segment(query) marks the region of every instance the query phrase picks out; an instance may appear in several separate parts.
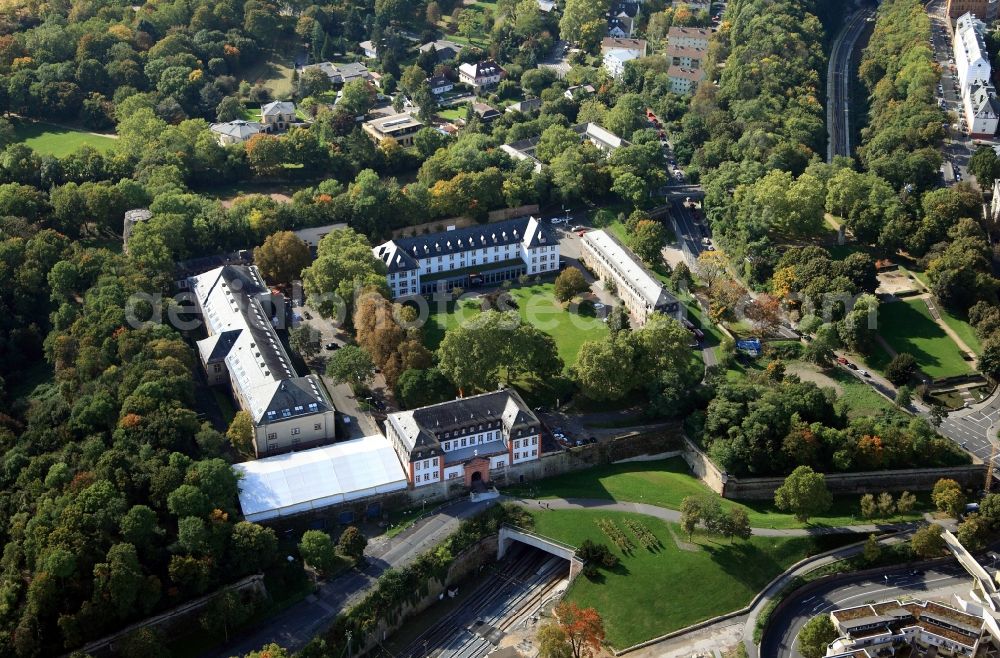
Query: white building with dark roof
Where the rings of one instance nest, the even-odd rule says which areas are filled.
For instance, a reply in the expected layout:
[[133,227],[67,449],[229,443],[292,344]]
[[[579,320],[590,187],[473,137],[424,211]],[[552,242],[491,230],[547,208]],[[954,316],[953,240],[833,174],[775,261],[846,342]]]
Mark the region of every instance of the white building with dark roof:
[[992,137],[997,131],[1000,106],[991,79],[990,57],[986,47],[984,37],[986,29],[986,24],[968,12],[956,20],[953,44],[954,56],[964,115],[968,130],[971,136],[978,138]]
[[454,87],[454,83],[450,79],[443,75],[438,75],[427,78],[428,85],[432,94],[437,95],[441,95],[451,91]]
[[504,390],[468,397],[412,410],[388,414],[386,422],[386,433],[407,473],[407,479],[413,488],[447,481],[462,480],[467,487],[491,481],[490,472],[504,469],[509,466],[539,459],[541,451],[541,423],[515,390]]
[[534,275],[558,271],[559,242],[546,225],[534,217],[526,217],[421,236],[391,240],[373,248],[373,254],[387,265],[387,282],[394,298],[433,293],[458,287],[467,288],[515,279],[522,275]]
[[603,66],[611,78],[620,78],[623,73],[626,62],[646,56],[648,47],[646,41],[642,39],[607,37],[602,40],[601,49]]
[[298,376],[273,326],[284,311],[283,304],[274,304],[270,291],[256,266],[226,265],[188,278],[188,285],[209,335],[196,343],[210,385],[222,385],[228,382],[240,407],[249,413],[254,423],[254,448],[258,457],[319,445],[334,440],[336,431],[334,407],[317,376]]
[[264,132],[264,128],[261,123],[242,120],[234,120],[234,121],[222,123],[214,123],[209,126],[210,131],[215,134],[216,138],[221,145],[226,146],[245,142],[255,135]]
[[582,240],[581,258],[584,263],[602,281],[613,281],[619,297],[635,319],[638,325],[643,325],[653,312],[660,312],[673,315],[678,311],[678,300],[666,290],[661,282],[641,264],[631,251],[622,245],[612,236],[604,230],[596,230],[585,233]]

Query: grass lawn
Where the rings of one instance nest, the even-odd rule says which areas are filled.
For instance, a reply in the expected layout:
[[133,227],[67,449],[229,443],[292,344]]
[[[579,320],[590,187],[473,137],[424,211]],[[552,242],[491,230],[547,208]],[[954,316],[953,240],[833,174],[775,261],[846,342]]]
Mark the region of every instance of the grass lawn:
[[[520,316],[554,338],[559,355],[567,366],[574,365],[581,345],[586,341],[600,339],[608,333],[606,325],[599,319],[578,314],[572,309],[568,310],[555,299],[553,292],[554,283],[543,283],[522,287],[514,287],[509,292],[517,303]],[[447,312],[431,314],[424,328],[425,344],[430,349],[437,349],[446,331],[477,316],[481,312],[479,298],[463,300],[460,304],[449,303]]]
[[465,105],[458,105],[460,106],[444,109],[439,109],[436,113],[441,119],[453,122],[465,118],[467,110]]
[[982,354],[982,346],[976,334],[974,329],[969,323],[967,319],[951,313],[938,304],[937,307],[945,324],[961,338],[970,349],[977,355]]
[[102,153],[108,151],[115,142],[114,138],[42,122],[31,122],[19,121],[14,123],[17,141],[22,142],[40,154],[48,154],[57,157],[64,157],[74,152],[83,146],[89,146]]
[[914,356],[922,370],[930,377],[937,378],[967,374],[973,371],[971,367],[963,358],[961,352],[955,343],[934,321],[925,303],[920,299],[883,304],[879,306],[878,317],[878,331],[887,342],[898,352],[908,352]]
[[285,48],[279,46],[265,58],[243,72],[242,78],[253,84],[260,83],[270,91],[273,97],[278,99],[290,97],[293,91],[292,81],[294,68],[293,48]]
[[[604,465],[545,479],[514,491],[528,496],[540,498],[584,498],[614,500],[620,502],[640,502],[677,510],[685,497],[698,494],[718,496],[691,474],[684,459],[677,457],[665,460]],[[746,509],[753,527],[768,528],[795,528],[813,526],[839,526],[866,523],[858,518],[860,496],[835,497],[834,506],[824,515],[810,520],[808,526],[797,521],[792,515],[778,510],[768,501],[722,501],[724,507],[740,506]],[[929,498],[918,496],[917,513],[885,520],[891,522],[918,519],[922,510],[929,506]]]
[[[602,571],[595,581],[580,575],[563,597],[584,607],[595,607],[604,619],[607,643],[620,649],[742,607],[775,576],[803,557],[820,552],[830,545],[830,539],[798,538],[753,538],[745,542],[733,542],[697,532],[685,549],[679,548],[673,536],[686,540],[680,527],[638,514],[575,510],[540,511],[533,512],[536,532],[577,546],[586,539],[607,544],[622,562],[612,571]],[[615,546],[597,525],[599,519],[611,519],[637,546],[626,555]],[[633,532],[623,524],[627,520],[640,523],[658,539],[660,546],[651,550],[642,546]],[[847,541],[840,537],[833,540],[839,545]]]
[[894,409],[894,404],[866,384],[858,379],[852,374],[839,367],[835,367],[824,371],[825,375],[836,381],[841,390],[838,395],[838,399],[844,401],[848,406],[850,410],[848,415],[852,417],[869,416],[879,411],[887,409]]

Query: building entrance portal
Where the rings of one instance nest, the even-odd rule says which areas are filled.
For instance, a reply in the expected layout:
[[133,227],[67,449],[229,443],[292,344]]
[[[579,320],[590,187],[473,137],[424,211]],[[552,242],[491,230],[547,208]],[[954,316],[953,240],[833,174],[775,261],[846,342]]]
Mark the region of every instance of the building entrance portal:
[[465,464],[464,471],[465,486],[470,487],[477,485],[481,486],[489,481],[489,460],[484,458],[475,458]]

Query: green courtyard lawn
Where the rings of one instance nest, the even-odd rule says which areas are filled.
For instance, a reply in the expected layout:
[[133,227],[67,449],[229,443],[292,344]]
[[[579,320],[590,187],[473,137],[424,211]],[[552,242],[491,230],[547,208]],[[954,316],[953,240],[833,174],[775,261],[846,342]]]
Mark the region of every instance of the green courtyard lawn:
[[272,53],[244,71],[242,78],[253,84],[261,84],[269,90],[273,98],[280,99],[291,97],[293,91],[294,55],[295,48],[277,45]]
[[[804,557],[855,540],[854,536],[777,538],[754,537],[747,541],[730,541],[696,532],[690,544],[679,526],[638,514],[581,510],[533,510],[535,532],[577,546],[586,539],[608,545],[621,560],[618,567],[610,571],[601,571],[597,579],[591,580],[582,575],[576,578],[564,598],[581,606],[596,608],[604,620],[607,644],[620,649],[743,607],[774,577]],[[626,555],[617,548],[596,524],[599,519],[611,519],[636,547]],[[624,525],[626,520],[640,523],[658,539],[660,546],[652,550],[643,547],[633,532]],[[679,547],[674,537],[684,542],[684,548]]]
[[436,113],[441,119],[453,122],[465,119],[467,112],[466,105],[463,104],[456,107],[452,107],[444,109],[439,109]]
[[51,155],[57,157],[64,157],[76,151],[83,146],[89,146],[102,153],[107,152],[116,141],[113,137],[95,134],[84,131],[42,122],[17,121],[14,125],[16,139],[41,154]]
[[918,299],[881,304],[879,308],[878,333],[898,352],[908,352],[914,356],[922,370],[930,377],[937,378],[968,374],[972,372],[970,364],[963,359],[961,351],[955,343],[933,319],[924,301]]
[[[567,367],[574,364],[581,346],[586,341],[599,339],[607,335],[608,329],[603,321],[595,317],[578,314],[574,308],[567,309],[554,298],[554,283],[542,283],[521,287],[514,286],[509,292],[516,302],[521,317],[554,338],[560,356]],[[445,312],[434,313],[434,301],[431,305],[432,311],[424,328],[425,345],[430,349],[437,349],[446,331],[477,316],[481,312],[479,297],[464,300],[458,304],[449,303]]]
[[[752,527],[769,528],[793,528],[863,524],[869,521],[858,518],[860,496],[835,497],[833,508],[823,515],[810,519],[809,524],[802,524],[790,514],[777,510],[770,501],[737,501],[724,500],[691,474],[686,462],[679,457],[664,460],[603,465],[538,481],[528,486],[515,488],[512,492],[528,497],[545,498],[581,498],[613,500],[620,502],[637,502],[677,510],[685,497],[700,494],[719,498],[724,507],[740,506],[747,510]],[[879,524],[920,519],[920,512],[929,507],[929,497],[918,496],[918,510],[904,517],[899,516],[889,519],[880,519]]]

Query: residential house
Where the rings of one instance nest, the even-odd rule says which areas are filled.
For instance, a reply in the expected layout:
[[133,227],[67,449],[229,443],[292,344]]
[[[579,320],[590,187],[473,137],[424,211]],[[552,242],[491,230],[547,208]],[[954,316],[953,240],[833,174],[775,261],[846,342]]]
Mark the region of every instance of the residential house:
[[501,116],[500,112],[491,106],[485,103],[476,102],[472,104],[473,110],[482,122],[488,123]]
[[550,13],[557,8],[557,3],[553,0],[537,0],[538,6],[540,11],[544,13]]
[[224,146],[242,143],[246,141],[255,135],[264,132],[264,128],[261,123],[242,120],[235,120],[230,122],[220,123],[215,123],[210,125],[210,131],[214,133],[219,143]]
[[647,41],[639,39],[607,37],[602,40],[601,50],[604,68],[612,78],[620,78],[624,71],[624,63],[647,55]]
[[575,85],[568,87],[564,93],[564,97],[570,100],[579,100],[588,97],[593,96],[596,92],[595,88],[589,84],[583,85]]
[[431,93],[438,96],[444,94],[453,90],[454,84],[450,79],[442,75],[438,75],[427,78],[427,82],[430,89]]
[[546,224],[531,216],[516,219],[419,236],[391,240],[373,248],[373,254],[386,265],[388,286],[394,298],[433,293],[458,287],[466,288],[518,279],[521,275],[536,275],[558,271],[559,243]]
[[437,40],[423,44],[419,48],[420,52],[426,52],[432,50],[437,54],[437,58],[439,62],[446,62],[454,60],[463,50],[463,46],[457,43],[446,40]]
[[250,413],[254,428],[253,445],[258,458],[331,442],[336,436],[335,409],[319,379],[312,375],[298,376],[274,328],[284,312],[284,303],[276,303],[256,266],[225,265],[188,279],[188,288],[205,324],[208,336],[197,342],[198,353],[210,385],[229,384],[240,408]]
[[657,312],[675,314],[679,307],[677,299],[666,290],[661,282],[641,264],[631,251],[621,244],[609,233],[603,230],[596,230],[585,233],[582,239],[581,260],[600,280],[613,282],[620,298],[638,325],[644,324],[652,313]]
[[459,81],[473,87],[477,93],[483,89],[494,87],[501,81],[506,74],[505,70],[497,63],[493,59],[489,59],[474,63],[465,63],[459,66]]
[[327,76],[335,87],[339,87],[349,82],[357,79],[372,80],[372,74],[363,63],[358,62],[341,64],[334,64],[330,62],[323,62],[306,66],[301,69],[302,73],[309,70],[320,70]]
[[700,68],[690,68],[682,66],[672,65],[668,68],[668,77],[671,84],[671,91],[676,94],[681,95],[693,94],[697,86],[705,77],[704,71]]
[[681,27],[673,26],[668,31],[668,44],[681,47],[696,48],[707,51],[709,44],[711,33],[707,28]]
[[[986,653],[978,654],[979,646],[988,644],[990,635],[984,628],[984,617],[931,601],[902,601],[893,600],[835,610],[829,613],[838,637],[828,645],[827,656],[841,658],[871,658],[884,655],[912,655],[945,657],[991,655]],[[900,649],[906,649],[906,654],[901,654]]]
[[989,83],[977,83],[973,84],[967,93],[963,95],[963,106],[970,135],[975,138],[990,138],[996,134],[1000,117],[1000,100],[998,100],[995,87]]
[[378,57],[378,49],[376,44],[370,40],[359,42],[359,46],[366,58],[375,59]]
[[292,231],[296,237],[305,242],[310,249],[311,253],[315,256],[318,245],[322,238],[332,231],[347,228],[347,223],[335,223],[320,226],[303,228]]
[[523,114],[530,114],[538,112],[542,106],[542,102],[540,98],[531,98],[513,103],[506,108],[505,112],[511,113],[515,112],[519,112]]
[[640,3],[626,1],[616,0],[611,3],[608,14],[608,36],[618,38],[630,38],[632,37],[639,13]]
[[386,138],[390,138],[404,147],[412,146],[414,135],[423,127],[423,123],[410,114],[402,113],[375,118],[362,124],[362,129],[377,143]]
[[414,488],[444,482],[461,482],[469,488],[493,481],[491,473],[504,471],[507,467],[540,459],[542,424],[517,392],[511,389],[497,391],[458,399],[417,409],[388,414],[385,426],[387,436],[404,466],[410,486]]
[[990,22],[998,18],[998,0],[948,0],[946,8],[947,14],[951,19],[955,19],[967,13],[977,16],[986,21]]
[[287,130],[292,124],[298,122],[296,115],[296,108],[294,103],[289,101],[274,101],[261,106],[261,121],[265,131],[270,132]]

